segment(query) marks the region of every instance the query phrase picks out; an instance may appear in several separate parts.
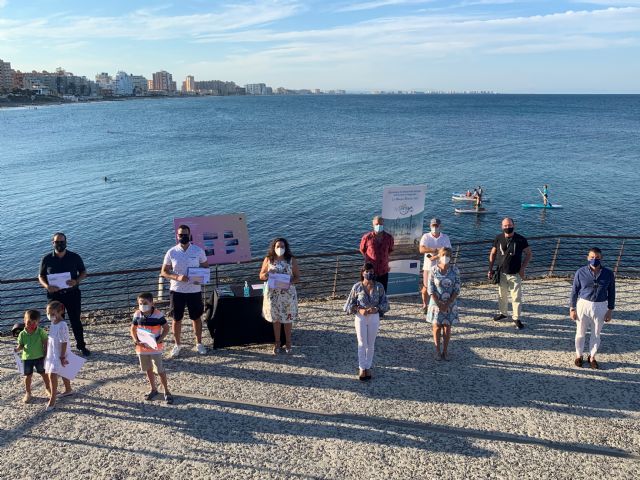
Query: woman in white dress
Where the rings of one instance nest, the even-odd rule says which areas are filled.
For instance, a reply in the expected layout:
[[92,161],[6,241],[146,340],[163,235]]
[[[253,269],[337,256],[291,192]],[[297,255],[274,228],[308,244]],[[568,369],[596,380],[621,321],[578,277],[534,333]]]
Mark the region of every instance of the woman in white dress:
[[[265,286],[262,312],[265,319],[273,324],[275,341],[273,353],[279,354],[281,346],[280,336],[281,332],[281,324],[284,325],[285,335],[285,350],[289,355],[292,346],[291,339],[292,325],[298,316],[298,305],[296,288],[294,284],[298,282],[300,277],[297,261],[292,254],[287,240],[283,238],[276,238],[270,244],[260,272],[259,278],[266,282]],[[279,277],[278,287],[269,287],[269,274],[282,274],[286,277]],[[289,282],[286,281],[288,275]]]

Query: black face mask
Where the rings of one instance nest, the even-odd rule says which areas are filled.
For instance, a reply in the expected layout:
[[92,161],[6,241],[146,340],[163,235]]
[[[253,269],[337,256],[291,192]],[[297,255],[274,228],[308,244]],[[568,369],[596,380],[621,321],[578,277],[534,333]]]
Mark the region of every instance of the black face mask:
[[503,232],[506,234],[510,234],[514,232],[514,227],[509,227],[507,228],[503,228]]
[[54,243],[54,247],[55,251],[61,253],[65,251],[66,249],[66,241],[55,241]]
[[177,237],[179,238],[179,243],[180,243],[184,245],[188,244],[190,241],[190,235],[188,234],[181,234]]

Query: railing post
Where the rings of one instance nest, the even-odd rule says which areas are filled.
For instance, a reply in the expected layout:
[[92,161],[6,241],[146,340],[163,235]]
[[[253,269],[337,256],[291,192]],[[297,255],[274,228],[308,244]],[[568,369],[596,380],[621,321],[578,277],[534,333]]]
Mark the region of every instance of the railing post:
[[334,277],[333,287],[332,298],[336,298],[337,290],[337,281],[339,269],[339,256],[337,256],[336,259],[336,265]]
[[548,274],[547,276],[550,277],[553,275],[555,268],[559,251],[561,239],[559,238],[558,237],[556,244],[556,245],[552,259]]
[[460,245],[457,245],[456,250],[454,257],[453,263],[454,265],[457,264],[458,256],[459,258]]
[[158,276],[157,289],[157,301],[161,302],[163,299],[164,281],[164,277],[160,276]]
[[621,244],[619,253],[614,269],[614,275],[617,275],[618,270],[624,250],[625,243],[626,239],[623,239]]

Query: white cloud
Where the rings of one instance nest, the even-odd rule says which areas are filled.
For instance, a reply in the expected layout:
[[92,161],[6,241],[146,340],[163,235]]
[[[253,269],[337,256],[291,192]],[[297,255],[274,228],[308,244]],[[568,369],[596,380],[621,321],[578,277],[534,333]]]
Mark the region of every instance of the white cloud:
[[431,2],[435,0],[374,0],[366,2],[362,2],[346,5],[337,9],[336,12],[348,12],[368,10],[376,9],[389,6],[411,5],[416,4],[423,4]]
[[0,0],[0,8],[2,8],[6,6],[8,2],[8,0]]

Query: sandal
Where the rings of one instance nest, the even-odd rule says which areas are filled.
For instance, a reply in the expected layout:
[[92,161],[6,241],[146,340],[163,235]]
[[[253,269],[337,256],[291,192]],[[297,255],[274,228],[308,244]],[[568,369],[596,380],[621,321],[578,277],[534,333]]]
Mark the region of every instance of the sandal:
[[174,400],[173,401],[173,396],[170,394],[165,394],[164,397],[166,404],[170,404],[169,405],[173,404]]
[[156,390],[151,390],[151,391],[146,394],[145,393],[144,399],[149,401],[156,397],[158,395],[158,391]]
[[276,344],[273,348],[273,354],[275,355],[279,354],[281,350],[281,346],[278,344]]

